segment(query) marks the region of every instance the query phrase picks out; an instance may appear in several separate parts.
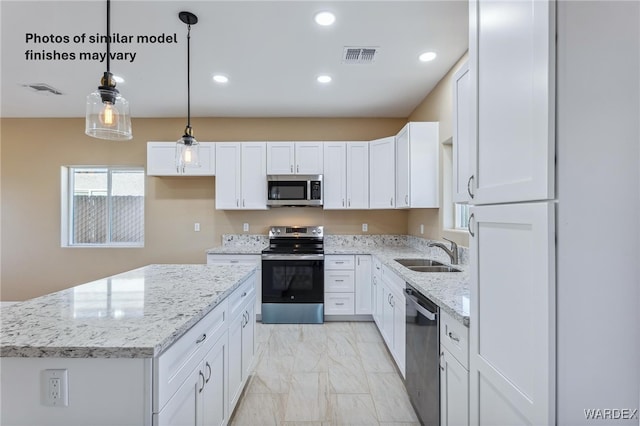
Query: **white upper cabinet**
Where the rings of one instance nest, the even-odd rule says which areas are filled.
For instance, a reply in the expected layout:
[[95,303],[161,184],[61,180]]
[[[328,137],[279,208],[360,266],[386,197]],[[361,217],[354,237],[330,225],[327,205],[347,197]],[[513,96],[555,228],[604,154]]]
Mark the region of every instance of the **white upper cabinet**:
[[467,60],[454,75],[453,82],[453,109],[452,114],[453,136],[453,201],[457,203],[468,203],[471,199],[471,178],[470,153],[472,138],[471,119],[472,109],[469,64]]
[[536,0],[502,2],[478,0],[470,0],[469,59],[472,101],[478,113],[472,115],[472,132],[471,157],[472,175],[471,190],[474,195],[474,204],[487,204],[550,199],[554,197],[554,182],[555,46],[555,2]]
[[215,144],[212,142],[199,142],[200,148],[200,157],[201,167],[197,168],[187,168],[183,170],[179,170],[176,164],[176,142],[159,142],[151,141],[147,143],[147,175],[152,176],[211,176],[215,175]]
[[266,189],[267,185],[266,174],[266,142],[221,142],[216,144],[216,167],[218,171],[215,184],[216,192],[215,196],[216,202],[216,209],[226,209],[230,210],[241,209],[261,210],[266,209]]
[[267,142],[267,170],[268,174],[300,174],[315,175],[323,173],[323,142]]
[[369,142],[324,142],[324,174],[323,178],[324,190],[323,209],[369,209]]
[[396,174],[395,187],[397,208],[439,208],[439,159],[438,122],[410,122],[396,135]]
[[369,147],[370,152],[369,159],[369,200],[371,209],[391,209],[395,207],[395,137],[392,136],[371,141]]
[[346,142],[346,180],[347,208],[354,209],[369,209],[369,142]]
[[346,142],[326,142],[324,145],[324,156],[325,160],[324,164],[323,181],[323,196],[324,194],[323,205],[323,209],[342,209],[346,208],[346,177],[347,173],[346,156]]

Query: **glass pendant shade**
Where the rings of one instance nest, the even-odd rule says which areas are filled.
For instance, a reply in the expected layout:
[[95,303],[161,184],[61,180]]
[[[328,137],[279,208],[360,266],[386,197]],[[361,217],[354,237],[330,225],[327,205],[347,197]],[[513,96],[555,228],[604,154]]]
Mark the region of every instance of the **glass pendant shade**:
[[117,92],[117,90],[100,88],[86,97],[86,118],[85,133],[89,136],[101,139],[112,140],[128,140],[132,139],[131,120],[129,106],[129,102]]
[[176,164],[179,170],[183,171],[186,169],[198,168],[201,166],[200,161],[200,146],[196,139],[189,135],[185,135],[177,141],[176,150]]

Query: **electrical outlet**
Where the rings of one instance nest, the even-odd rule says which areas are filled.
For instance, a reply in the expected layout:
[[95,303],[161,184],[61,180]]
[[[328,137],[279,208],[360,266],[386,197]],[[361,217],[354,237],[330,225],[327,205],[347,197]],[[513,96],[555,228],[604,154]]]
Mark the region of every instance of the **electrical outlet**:
[[422,224],[420,224],[420,234],[423,235],[424,233],[424,225]]
[[362,231],[364,232],[368,232],[368,225],[367,223],[363,223],[362,226]]
[[49,369],[43,371],[42,378],[43,404],[47,406],[58,407],[68,406],[68,373],[66,369]]
[[248,232],[249,230],[249,223],[244,223],[243,226],[243,232]]
[[199,232],[200,230],[200,223],[194,223],[194,230],[195,232]]

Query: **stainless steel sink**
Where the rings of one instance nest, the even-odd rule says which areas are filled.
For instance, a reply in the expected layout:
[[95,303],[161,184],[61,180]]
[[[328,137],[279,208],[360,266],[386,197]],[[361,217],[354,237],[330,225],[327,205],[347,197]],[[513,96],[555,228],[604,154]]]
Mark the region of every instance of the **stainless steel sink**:
[[448,266],[407,266],[407,268],[413,271],[420,272],[461,272],[461,270]]
[[434,260],[417,258],[408,258],[404,259],[394,259],[395,261],[408,268],[411,269],[411,267],[427,267],[442,266],[446,266],[442,263]]

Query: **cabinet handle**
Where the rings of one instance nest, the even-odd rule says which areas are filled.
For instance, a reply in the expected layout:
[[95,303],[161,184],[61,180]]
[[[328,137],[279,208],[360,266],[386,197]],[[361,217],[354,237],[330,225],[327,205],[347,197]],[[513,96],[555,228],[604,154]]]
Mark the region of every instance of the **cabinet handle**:
[[443,365],[442,362],[444,355],[444,351],[442,351],[440,355],[439,362],[439,363],[440,368],[443,372],[445,369]]
[[344,261],[336,261],[333,263],[338,264],[344,264]]
[[348,199],[348,205],[350,208],[351,204],[350,199]]
[[233,264],[236,264],[240,262],[239,260],[230,260],[229,262]]
[[471,226],[472,219],[474,219],[474,213],[473,213],[469,216],[468,223],[468,231],[471,236],[471,237],[475,237],[475,233],[472,231]]
[[459,342],[460,340],[456,335],[451,332],[449,332],[448,335],[448,337],[452,340],[456,342]]
[[207,361],[205,365],[208,371],[208,375],[206,379],[205,378],[205,383],[208,383],[210,379],[212,374],[212,370],[210,365]]
[[359,267],[360,263],[360,259],[361,258],[357,257],[357,264]]
[[342,279],[338,280],[337,278],[335,281],[336,282],[344,282],[344,280]]
[[395,307],[395,299],[393,295],[391,295],[391,299],[390,303],[392,307]]
[[346,200],[342,199],[342,207],[346,206],[345,205],[345,201]]
[[176,173],[180,173],[180,169],[177,165],[176,168]]
[[408,195],[409,194],[405,195],[405,204],[409,205],[408,204]]
[[205,341],[207,337],[206,333],[205,335],[204,333],[200,338],[196,340],[196,344],[199,344]]
[[296,172],[299,173],[299,165],[297,165],[296,168]]
[[391,197],[390,200],[390,206],[393,206],[393,197]]
[[344,304],[344,302],[339,302],[341,303],[336,303],[337,306],[343,306]]
[[245,199],[243,199],[242,202],[242,207],[245,207]]
[[245,297],[247,294],[246,290],[244,293],[243,291],[243,295],[242,293],[241,297]]
[[236,206],[239,207],[239,199],[237,199],[236,202]]
[[474,199],[474,195],[471,190],[471,183],[473,179],[474,181],[474,175],[471,175],[468,180],[467,188],[468,192],[469,195],[471,199]]
[[293,166],[291,163],[290,168],[290,172],[293,173]]
[[198,393],[201,393],[203,391],[205,384],[205,378],[203,373],[201,372],[203,371],[199,371],[199,375],[202,379],[202,385],[198,391]]

